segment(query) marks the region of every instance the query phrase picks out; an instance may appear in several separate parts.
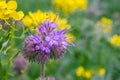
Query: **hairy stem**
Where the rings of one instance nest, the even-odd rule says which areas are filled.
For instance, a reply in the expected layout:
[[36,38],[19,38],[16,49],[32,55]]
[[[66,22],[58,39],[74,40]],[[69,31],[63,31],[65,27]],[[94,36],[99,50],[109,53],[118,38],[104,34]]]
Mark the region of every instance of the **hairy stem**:
[[45,66],[44,64],[41,64],[41,79],[44,80],[45,72],[44,70]]

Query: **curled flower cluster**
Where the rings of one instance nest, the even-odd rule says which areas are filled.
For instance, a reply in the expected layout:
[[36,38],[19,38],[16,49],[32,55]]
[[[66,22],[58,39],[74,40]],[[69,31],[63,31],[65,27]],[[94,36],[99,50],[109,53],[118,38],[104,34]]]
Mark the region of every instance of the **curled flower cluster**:
[[10,20],[8,19],[13,18],[15,20],[21,20],[24,15],[22,11],[17,11],[19,12],[16,11],[17,7],[17,2],[15,1],[10,1],[6,2],[6,0],[1,0],[0,3],[0,20]]
[[64,13],[70,13],[75,11],[76,10],[85,10],[87,7],[87,0],[54,0],[52,1],[55,6],[57,9],[61,9]]
[[48,62],[49,59],[57,59],[63,56],[66,50],[66,48],[68,45],[67,41],[66,40],[65,30],[56,30],[57,26],[58,25],[54,22],[51,22],[47,20],[45,22],[38,27],[39,33],[34,35],[31,35],[27,37],[24,43],[22,52],[24,56],[30,60],[34,60],[40,63],[44,63]]
[[107,33],[111,32],[112,28],[112,20],[105,17],[102,17],[100,21],[97,22],[95,26],[97,29],[100,28],[101,28],[103,33]]
[[20,54],[21,55],[16,56],[18,57],[12,62],[14,63],[13,70],[17,72],[17,74],[21,74],[22,72],[22,70],[24,70],[27,63],[27,61],[24,57],[24,56]]
[[[51,12],[43,12],[39,10],[38,11],[31,13],[33,12],[29,12],[29,15],[25,16],[22,21],[23,21],[24,25],[31,31],[37,33],[39,32],[37,28],[40,24],[41,24],[46,20],[50,20],[48,21],[55,22],[57,25],[58,26],[54,29],[59,30],[65,29],[69,30],[71,27],[67,22],[67,20],[66,19],[62,19],[57,15],[54,13],[50,11]],[[75,39],[73,35],[72,34],[68,34],[67,38],[68,36],[68,42],[74,41]]]
[[112,45],[120,46],[120,36],[118,35],[112,35],[114,36],[109,39],[111,40],[109,40]]
[[92,75],[96,73],[100,75],[105,75],[105,69],[103,68],[101,68],[96,71],[89,69],[91,70],[85,70],[84,67],[81,66],[77,68],[76,71],[76,75],[79,77],[84,77],[89,79],[89,77],[90,79]]

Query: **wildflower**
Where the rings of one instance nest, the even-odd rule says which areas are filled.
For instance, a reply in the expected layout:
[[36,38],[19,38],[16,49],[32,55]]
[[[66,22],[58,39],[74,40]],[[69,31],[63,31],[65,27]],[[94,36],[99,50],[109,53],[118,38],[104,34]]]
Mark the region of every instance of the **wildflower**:
[[85,71],[83,67],[81,66],[77,68],[79,69],[76,70],[76,75],[80,77],[81,75],[82,77]]
[[68,45],[68,42],[67,44],[65,33],[64,35],[65,30],[54,30],[57,28],[57,24],[55,22],[51,22],[47,20],[45,22],[38,27],[39,33],[34,35],[31,35],[26,38],[24,43],[22,52],[24,56],[30,60],[34,60],[39,62],[40,63],[44,63],[48,62],[49,59],[56,59],[61,58],[64,54]]
[[85,10],[87,7],[87,0],[54,0],[52,1],[55,6],[57,9],[61,9],[64,13],[70,13],[75,11],[76,10]]
[[4,1],[0,1],[0,20],[10,20],[8,19],[13,18],[15,20],[21,20],[22,19],[24,15],[22,11],[17,11],[19,12],[16,11],[17,7],[17,5],[16,1],[10,1],[6,2],[6,0],[2,0]]
[[86,72],[85,70],[84,77],[89,79],[90,77],[91,79],[92,74],[90,70],[87,70]]
[[96,23],[96,28],[101,28],[103,33],[107,33],[111,32],[112,28],[111,25],[112,27],[112,20],[105,17],[102,17],[101,20]]
[[101,75],[105,75],[105,69],[104,68],[100,68],[98,71],[99,74]]
[[116,34],[117,35],[112,35],[114,36],[110,38],[109,42],[113,45],[120,46],[120,36]]
[[18,57],[12,62],[14,63],[13,70],[17,72],[19,74],[23,73],[22,72],[23,69],[24,71],[27,61],[26,60],[22,55],[21,53],[19,56],[18,54]]

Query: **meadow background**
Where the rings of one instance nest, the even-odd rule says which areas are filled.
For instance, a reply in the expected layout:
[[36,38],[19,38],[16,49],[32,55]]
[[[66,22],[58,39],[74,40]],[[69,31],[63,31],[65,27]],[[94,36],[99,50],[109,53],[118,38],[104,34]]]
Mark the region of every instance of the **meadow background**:
[[[46,76],[52,76],[56,78],[56,80],[120,80],[120,37],[117,37],[117,40],[112,40],[114,35],[120,35],[120,0],[87,0],[87,7],[83,10],[77,10],[70,12],[67,13],[56,7],[56,6],[51,2],[55,0],[17,0],[18,6],[17,10],[22,10],[24,13],[24,15],[28,15],[29,10],[30,11],[34,12],[38,10],[38,9],[44,12],[49,11],[59,14],[60,17],[63,18],[67,19],[68,23],[71,27],[70,33],[72,33],[74,37],[75,40],[73,41],[74,45],[69,47],[64,57],[56,61],[52,60],[48,63],[46,64],[45,73],[46,71]],[[40,75],[40,66],[41,65],[36,62],[30,62],[25,71],[22,75],[18,75],[12,68],[13,65],[14,67],[14,64],[12,64],[11,69],[11,73],[9,79],[10,80],[33,80],[37,79]],[[20,49],[21,49],[23,42],[24,38],[20,40],[16,40],[16,47]],[[0,54],[3,61],[3,62],[7,61],[5,59],[5,55],[1,54]],[[5,71],[4,67],[6,67],[3,63],[3,74]],[[66,6],[64,2],[60,3],[65,6]],[[3,42],[1,42],[0,41],[1,47]],[[104,27],[104,25],[109,25]],[[21,32],[20,30],[19,33]]]

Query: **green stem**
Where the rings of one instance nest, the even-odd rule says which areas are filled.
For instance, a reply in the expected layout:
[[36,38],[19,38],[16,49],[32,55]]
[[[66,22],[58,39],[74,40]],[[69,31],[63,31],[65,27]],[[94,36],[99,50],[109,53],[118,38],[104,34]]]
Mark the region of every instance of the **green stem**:
[[13,39],[14,35],[14,26],[11,26],[10,37],[9,41],[10,39],[9,43],[10,49],[8,55],[8,60],[7,64],[8,62],[7,66],[5,78],[5,80],[8,80],[8,75],[10,71],[11,62],[11,58],[13,51],[14,41],[14,37]]
[[44,80],[45,73],[44,70],[44,64],[41,64],[41,79]]
[[2,78],[2,67],[1,60],[1,56],[0,58],[0,75]]

